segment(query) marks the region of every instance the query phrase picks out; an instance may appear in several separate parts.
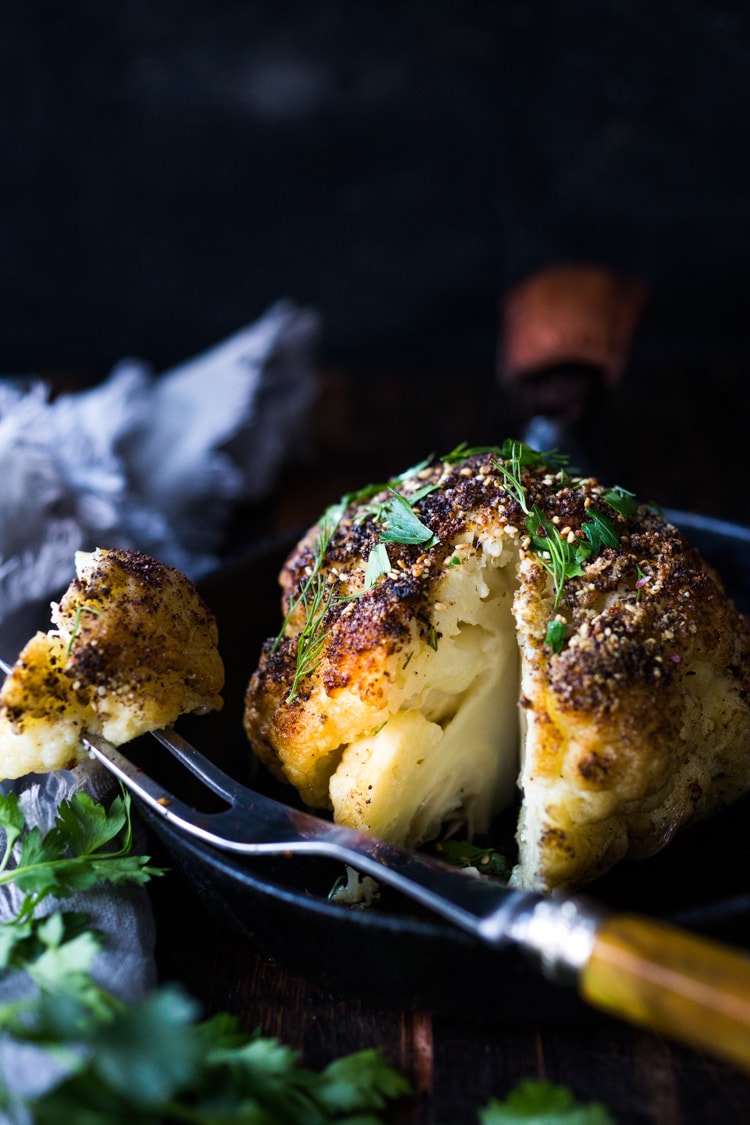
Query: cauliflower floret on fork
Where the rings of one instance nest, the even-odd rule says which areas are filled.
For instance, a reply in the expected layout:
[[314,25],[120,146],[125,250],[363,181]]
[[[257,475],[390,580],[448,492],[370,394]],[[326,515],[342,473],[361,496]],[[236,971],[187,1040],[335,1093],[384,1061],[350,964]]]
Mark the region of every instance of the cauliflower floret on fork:
[[10,779],[29,773],[69,768],[88,757],[81,738],[84,731],[101,735],[118,746],[154,729],[171,724],[183,713],[221,709],[224,668],[218,649],[218,633],[215,619],[192,583],[178,571],[135,550],[99,549],[89,553],[79,552],[75,556],[76,576],[58,603],[51,604],[52,630],[36,633],[25,646],[0,689],[0,777]]

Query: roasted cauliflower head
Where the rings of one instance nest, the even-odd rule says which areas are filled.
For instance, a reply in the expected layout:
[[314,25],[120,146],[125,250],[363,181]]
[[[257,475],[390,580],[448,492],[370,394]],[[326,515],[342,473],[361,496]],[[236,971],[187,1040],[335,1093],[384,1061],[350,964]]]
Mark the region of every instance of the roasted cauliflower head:
[[52,630],[35,634],[24,648],[0,690],[0,778],[70,767],[88,756],[81,738],[84,731],[102,735],[116,746],[176,720],[183,713],[220,709],[224,674],[215,619],[191,582],[180,572],[136,551],[100,549],[75,555],[76,576],[59,603],[52,603]]
[[284,623],[277,638],[267,640],[245,696],[245,731],[256,753],[276,775],[292,783],[309,806],[332,809],[334,821],[415,847],[452,830],[482,835],[521,790],[514,883],[543,890],[585,885],[625,856],[647,856],[663,847],[679,827],[733,800],[750,788],[750,630],[713,571],[677,529],[626,491],[571,476],[563,460],[508,441],[495,449],[465,451],[416,468],[385,486],[366,489],[328,511],[293,550],[280,574]]

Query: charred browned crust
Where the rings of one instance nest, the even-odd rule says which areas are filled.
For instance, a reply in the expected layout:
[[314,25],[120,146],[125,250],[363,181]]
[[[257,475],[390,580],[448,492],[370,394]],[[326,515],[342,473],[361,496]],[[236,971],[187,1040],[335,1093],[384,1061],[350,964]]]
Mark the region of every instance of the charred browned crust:
[[65,671],[72,680],[107,691],[117,691],[125,683],[132,684],[178,673],[200,696],[217,697],[223,687],[224,669],[218,653],[218,632],[215,617],[194,587],[181,572],[136,550],[111,549],[94,554],[94,563],[72,582],[59,604],[58,619],[67,623],[71,636]]
[[[348,740],[347,723],[386,719],[397,668],[416,642],[439,643],[438,591],[459,543],[474,547],[490,539],[515,552],[517,575],[514,615],[523,668],[519,700],[529,734],[522,780],[526,800],[533,786],[546,794],[521,831],[537,835],[534,881],[544,885],[584,882],[624,854],[646,854],[662,845],[676,826],[733,798],[750,787],[750,630],[713,571],[680,532],[651,507],[639,503],[627,518],[607,502],[608,491],[594,478],[576,479],[546,464],[521,469],[524,505],[507,481],[499,449],[452,461],[438,461],[395,486],[407,500],[429,485],[437,486],[414,503],[414,510],[436,541],[431,545],[388,543],[391,571],[362,595],[366,559],[383,531],[374,513],[389,493],[350,503],[320,559],[320,525],[312,528],[287,559],[280,576],[284,613],[292,611],[283,636],[266,643],[246,694],[245,729],[256,752],[278,775],[294,782],[309,802],[325,804],[327,782]],[[571,544],[583,539],[593,511],[605,516],[617,533],[617,546],[604,546],[585,561],[579,574],[567,577],[555,606],[552,585],[529,535],[527,513],[534,504]],[[296,600],[316,568],[325,587],[320,659],[288,698],[306,609]],[[603,835],[586,856],[576,821],[559,809],[580,800],[590,801],[589,819]],[[558,653],[544,641],[552,617],[563,622],[566,640]],[[342,718],[337,709],[344,696],[348,701]],[[686,730],[687,714],[700,731]]]
[[53,630],[36,633],[25,646],[0,690],[0,773],[4,778],[68,767],[86,756],[81,733],[100,733],[117,745],[174,721],[183,713],[221,708],[224,670],[219,652],[217,622],[191,582],[178,571],[134,550],[101,549],[76,555],[77,575],[52,611]]

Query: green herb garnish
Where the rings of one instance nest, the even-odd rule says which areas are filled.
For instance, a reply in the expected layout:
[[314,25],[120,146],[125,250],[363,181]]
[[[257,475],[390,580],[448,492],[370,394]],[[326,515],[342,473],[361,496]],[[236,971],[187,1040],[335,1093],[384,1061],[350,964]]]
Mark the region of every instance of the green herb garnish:
[[[338,598],[333,589],[324,583],[320,570],[332,536],[350,505],[362,508],[360,519],[370,516],[380,528],[378,541],[371,547],[366,564],[363,587],[353,598],[369,592],[392,568],[387,546],[394,543],[431,549],[438,541],[414,509],[416,504],[439,486],[435,481],[415,490],[409,498],[398,491],[397,486],[420,475],[434,460],[430,456],[386,483],[372,484],[344,496],[325,511],[314,547],[314,560],[309,574],[290,606],[272,650],[277,648],[293,615],[302,605],[306,621],[297,638],[297,664],[287,703],[297,697],[300,680],[317,667],[326,635],[322,628],[327,611]],[[525,512],[530,545],[552,579],[555,612],[559,607],[566,581],[583,573],[584,564],[606,547],[617,547],[620,539],[610,518],[593,507],[581,525],[581,533],[564,536],[538,505],[529,505],[522,479],[522,469],[546,466],[563,479],[571,480],[568,458],[554,450],[540,452],[519,441],[507,438],[501,445],[471,447],[462,442],[439,460],[451,464],[481,454],[492,454],[506,490]],[[634,494],[616,485],[603,496],[603,501],[624,518],[630,518],[638,506]],[[562,650],[566,631],[563,622],[551,621],[548,627],[545,643],[556,653]],[[432,626],[428,633],[428,644],[437,649],[438,632]],[[455,555],[447,565],[457,565],[461,562]],[[375,502],[375,497],[386,494],[386,499]]]
[[[427,550],[438,541],[415,513],[413,505],[436,488],[436,484],[425,485],[408,498],[397,491],[395,486],[418,475],[432,461],[431,456],[384,484],[371,484],[354,493],[346,494],[335,504],[327,508],[320,522],[320,530],[313,543],[313,562],[309,573],[294,598],[290,600],[288,610],[270,651],[276,651],[286,633],[290,620],[302,607],[306,621],[296,639],[296,665],[287,703],[293,702],[298,693],[300,681],[312,672],[318,664],[327,634],[323,629],[324,617],[336,601],[343,601],[366,594],[378,580],[392,570],[387,544],[421,545]],[[379,539],[369,551],[362,590],[355,595],[339,596],[320,573],[331,540],[345,513],[351,505],[359,505],[382,526]],[[388,493],[387,499],[378,503],[368,503],[376,496],[384,492]]]
[[459,867],[465,868],[469,867],[476,868],[480,873],[499,879],[506,880],[510,877],[512,866],[503,854],[490,847],[481,847],[463,840],[447,839],[441,841],[438,850],[447,861]]
[[[39,919],[38,908],[51,896],[60,899],[99,883],[143,885],[163,870],[149,865],[147,857],[132,855],[130,796],[125,791],[106,808],[81,791],[59,805],[54,826],[44,834],[36,827],[26,832],[25,819],[15,792],[0,796],[0,827],[5,831],[5,846],[0,865],[0,885],[13,884],[21,896],[14,918],[0,926],[0,970],[23,969],[45,994],[63,996],[99,1014],[112,1011],[114,1001],[92,980],[87,967],[102,945],[100,935],[85,927],[83,916],[59,911]],[[0,1005],[0,1025],[12,1024],[18,1013],[16,1005]]]
[[545,637],[545,644],[555,653],[561,652],[564,645],[566,633],[566,627],[564,622],[558,618],[556,618],[548,622]]
[[100,617],[104,616],[103,612],[87,604],[82,604],[77,607],[74,617],[73,628],[67,646],[66,655],[70,656],[72,649],[80,631],[82,616],[83,612],[87,612],[95,616]]
[[303,627],[297,636],[296,659],[295,671],[287,702],[292,702],[297,694],[300,680],[314,670],[319,662],[322,649],[328,633],[322,630],[322,624],[334,596],[322,575],[316,574],[312,582],[305,585],[300,598],[305,610],[305,621]]
[[[417,498],[409,500],[391,488],[391,498],[383,507],[379,518],[382,522],[381,543],[398,543],[408,545],[422,545],[426,548],[434,545],[436,539],[428,527],[420,521],[412,506]],[[419,498],[427,493],[422,492]]]
[[592,553],[591,542],[573,537],[563,537],[555,524],[535,505],[531,510],[526,524],[530,539],[530,544],[540,561],[552,578],[554,593],[554,610],[558,608],[566,580],[583,574],[583,563]]
[[368,557],[365,574],[365,590],[369,590],[377,582],[379,578],[389,573],[391,569],[391,565],[386,546],[384,543],[377,543],[371,550]]
[[0,1085],[0,1109],[11,1109],[36,1125],[55,1125],[62,1121],[84,1121],[89,1125],[135,1125],[174,1120],[203,1125],[245,1121],[301,1125],[359,1121],[379,1125],[388,1103],[409,1093],[409,1083],[376,1050],[365,1050],[339,1058],[318,1073],[301,1066],[299,1053],[257,1033],[244,1034],[235,1018],[225,1013],[198,1022],[198,1004],[178,987],[161,986],[136,1003],[126,1004],[97,984],[91,972],[94,959],[104,946],[104,936],[88,927],[88,916],[57,910],[42,918],[33,912],[49,894],[61,898],[101,881],[141,883],[161,871],[148,865],[147,857],[131,855],[130,799],[124,793],[107,809],[82,793],[61,804],[52,831],[26,830],[16,795],[0,796],[0,825],[6,832],[2,882],[15,882],[22,894],[18,914],[0,926],[0,970],[24,971],[37,987],[27,998],[0,1004],[0,1027],[7,1042],[28,1043],[50,1058],[50,1086],[42,1094],[19,1097]]
[[[144,883],[161,870],[147,867],[145,858],[131,855],[132,834],[130,815],[130,796],[126,793],[116,798],[107,810],[82,791],[60,805],[54,827],[44,835],[37,827],[24,834],[24,818],[15,794],[0,795],[0,825],[6,832],[6,844],[0,865],[0,885],[13,883],[24,895],[18,914],[20,919],[29,918],[48,895],[61,896],[86,889],[102,879],[114,883]],[[12,867],[10,863],[14,848],[20,839],[19,852]]]
[[[565,471],[566,460],[558,455],[540,454],[521,442],[509,441],[502,446],[502,459],[496,462],[507,492],[515,499],[525,514],[530,546],[552,579],[554,594],[554,610],[558,609],[565,584],[571,578],[581,576],[586,562],[597,555],[606,547],[618,547],[620,540],[612,521],[603,513],[592,507],[588,511],[587,518],[582,522],[580,535],[570,531],[564,537],[557,526],[536,504],[529,505],[522,479],[522,467],[551,463],[551,467]],[[617,486],[602,497],[607,504],[625,518],[633,515],[638,505],[633,494]],[[555,653],[559,653],[564,645],[565,627],[562,621],[554,618],[547,626],[545,642]]]
[[316,667],[327,634],[321,631],[323,621],[334,596],[333,589],[328,587],[321,570],[329,543],[346,509],[346,505],[343,499],[336,505],[329,507],[322,518],[319,532],[313,544],[313,563],[310,571],[295,597],[291,599],[285,618],[271,648],[272,653],[276,652],[285,634],[290,621],[301,606],[304,612],[304,625],[297,636],[295,673],[287,700],[290,704],[296,697],[301,679]]
[[485,1108],[479,1111],[478,1118],[480,1125],[520,1125],[525,1121],[537,1125],[615,1125],[614,1119],[603,1105],[597,1102],[584,1105],[576,1102],[569,1088],[541,1079],[528,1079],[520,1082],[503,1101],[492,1099]]
[[594,556],[600,553],[604,547],[617,547],[620,541],[619,536],[610,520],[604,515],[592,507],[589,511],[589,516],[582,525],[582,530],[590,546],[590,554]]
[[619,486],[615,486],[604,494],[603,498],[605,502],[624,518],[632,518],[636,513],[638,507],[638,503],[635,494]]

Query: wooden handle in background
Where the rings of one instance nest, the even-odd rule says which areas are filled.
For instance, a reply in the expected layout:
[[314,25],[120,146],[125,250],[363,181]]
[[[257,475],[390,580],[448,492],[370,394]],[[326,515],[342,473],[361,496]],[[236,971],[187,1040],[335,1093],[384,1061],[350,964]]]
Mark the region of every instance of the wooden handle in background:
[[635,916],[615,915],[605,921],[597,932],[593,952],[579,978],[579,992],[588,1003],[610,1014],[704,1050],[750,1070],[750,956],[666,925]]
[[581,262],[548,266],[519,283],[503,299],[501,305],[501,335],[498,356],[498,373],[502,382],[510,386],[519,386],[543,372],[562,367],[579,365],[600,371],[607,386],[611,388],[618,383],[628,360],[632,342],[647,295],[647,286],[642,282],[622,275],[606,267]]

